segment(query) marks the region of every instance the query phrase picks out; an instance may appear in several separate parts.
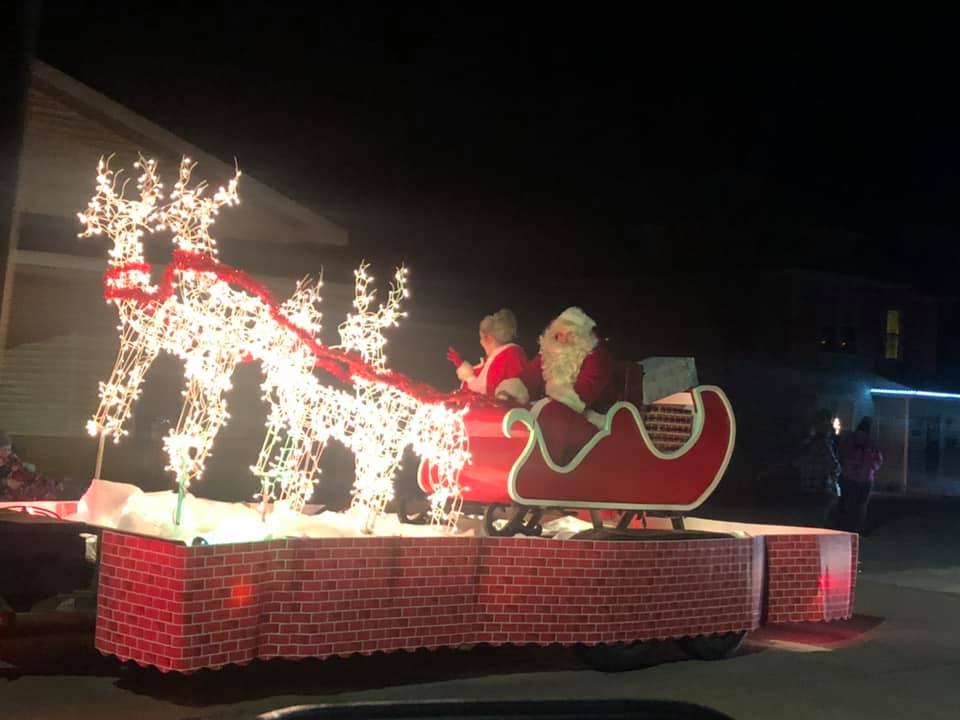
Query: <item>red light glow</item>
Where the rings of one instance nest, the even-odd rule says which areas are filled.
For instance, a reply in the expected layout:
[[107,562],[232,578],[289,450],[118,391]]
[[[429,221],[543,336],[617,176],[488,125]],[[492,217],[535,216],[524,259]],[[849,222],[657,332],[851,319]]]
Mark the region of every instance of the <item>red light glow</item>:
[[253,595],[252,586],[246,581],[234,586],[231,591],[230,602],[230,606],[238,607],[250,604],[253,599]]

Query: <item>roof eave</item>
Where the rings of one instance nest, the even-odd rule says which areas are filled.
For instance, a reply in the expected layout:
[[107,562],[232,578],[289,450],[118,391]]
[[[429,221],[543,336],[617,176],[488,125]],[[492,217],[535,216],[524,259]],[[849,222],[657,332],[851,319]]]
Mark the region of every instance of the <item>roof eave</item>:
[[[185,154],[198,160],[205,166],[217,168],[228,175],[234,171],[234,167],[197,147],[73,78],[37,59],[32,61],[32,77],[59,94],[83,105],[85,109],[111,124],[115,124],[160,146],[175,155]],[[244,184],[268,199],[277,209],[298,220],[310,229],[316,229],[316,242],[321,245],[342,247],[348,245],[348,234],[346,230],[281,193],[249,176],[244,173]]]

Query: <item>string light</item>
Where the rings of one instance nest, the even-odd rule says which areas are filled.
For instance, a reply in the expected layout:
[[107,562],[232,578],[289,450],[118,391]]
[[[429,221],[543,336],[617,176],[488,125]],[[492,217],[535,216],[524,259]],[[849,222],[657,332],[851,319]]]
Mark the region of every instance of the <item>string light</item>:
[[384,349],[387,342],[382,330],[397,326],[400,318],[406,317],[407,313],[400,310],[401,300],[410,296],[406,286],[407,269],[401,266],[396,272],[386,304],[381,304],[375,311],[371,309],[377,291],[368,288],[374,277],[367,274],[368,264],[364,261],[355,272],[355,298],[353,302],[355,313],[348,313],[347,318],[337,329],[341,339],[340,348],[358,353],[363,361],[377,372],[382,373],[386,367],[386,359]]
[[[88,204],[86,211],[77,214],[84,227],[81,238],[105,234],[113,240],[113,247],[109,250],[108,265],[115,271],[105,277],[105,290],[135,289],[148,296],[154,295],[158,289],[151,284],[150,268],[145,262],[142,239],[144,231],[152,232],[156,223],[157,203],[162,197],[162,185],[157,177],[155,161],[142,159],[133,166],[142,171],[137,180],[138,200],[124,198],[125,182],[117,192],[118,175],[109,168],[109,160],[100,159],[97,168],[97,192]],[[86,427],[90,434],[112,437],[116,443],[126,433],[122,425],[132,414],[132,405],[139,395],[145,372],[159,351],[158,337],[153,327],[142,322],[143,309],[136,304],[117,299],[115,303],[119,312],[120,351],[109,379],[99,384],[100,406]]]
[[[149,367],[161,349],[183,360],[185,381],[184,402],[176,427],[164,438],[164,447],[179,493],[175,521],[179,525],[183,498],[191,483],[201,478],[218,432],[230,420],[225,398],[238,363],[259,360],[265,376],[260,390],[269,407],[264,441],[252,471],[261,481],[259,497],[264,519],[269,509],[300,512],[315,491],[323,449],[330,438],[342,443],[354,453],[356,474],[351,508],[370,532],[393,495],[393,482],[407,445],[438,470],[438,484],[431,501],[433,524],[454,526],[460,514],[459,471],[470,458],[463,418],[468,407],[386,369],[384,330],[399,324],[401,300],[408,296],[405,267],[397,270],[386,303],[372,309],[375,296],[366,262],[355,272],[354,312],[338,327],[341,345],[331,349],[320,343],[322,281],[301,280],[289,300],[278,306],[267,291],[243,273],[219,262],[210,229],[221,207],[237,205],[240,172],[210,197],[205,183],[190,185],[195,164],[185,157],[180,165],[179,179],[164,206],[155,161],[140,159],[139,200],[126,198],[106,160],[97,165],[97,193],[79,218],[84,225],[83,237],[105,234],[113,240],[103,286],[106,299],[118,307],[120,347],[111,378],[99,385],[100,405],[86,427],[93,436],[119,441]],[[176,248],[160,285],[152,285],[151,267],[144,261],[142,235],[168,229]],[[353,393],[321,383],[314,371],[317,367],[352,387]]]

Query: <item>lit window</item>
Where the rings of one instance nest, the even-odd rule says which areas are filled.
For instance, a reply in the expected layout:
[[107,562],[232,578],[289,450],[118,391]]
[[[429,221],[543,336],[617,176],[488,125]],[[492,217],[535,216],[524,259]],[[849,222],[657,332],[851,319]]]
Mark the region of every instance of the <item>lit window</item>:
[[886,318],[885,351],[885,359],[892,360],[899,360],[901,357],[901,315],[899,310],[888,310]]

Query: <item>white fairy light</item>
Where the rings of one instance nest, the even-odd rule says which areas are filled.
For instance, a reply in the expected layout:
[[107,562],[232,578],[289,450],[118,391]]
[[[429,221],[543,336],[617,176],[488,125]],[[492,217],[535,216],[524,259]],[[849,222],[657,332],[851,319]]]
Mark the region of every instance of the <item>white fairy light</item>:
[[387,365],[384,350],[387,341],[383,334],[383,330],[397,326],[401,317],[406,317],[407,313],[400,310],[400,302],[409,295],[406,285],[407,269],[403,267],[398,268],[391,284],[387,302],[380,305],[375,311],[370,309],[375,299],[376,289],[370,290],[368,285],[374,280],[367,272],[369,265],[364,261],[355,272],[355,298],[352,304],[356,312],[348,313],[347,318],[338,328],[341,341],[339,348],[358,353],[365,362],[379,371],[383,371]]
[[[462,411],[449,409],[441,402],[423,402],[387,380],[384,329],[398,325],[401,300],[407,295],[405,267],[397,270],[386,303],[373,310],[374,292],[365,262],[356,272],[354,311],[340,327],[341,349],[358,354],[377,379],[351,377],[353,393],[323,385],[315,373],[322,316],[319,310],[321,281],[300,280],[293,295],[279,307],[237,272],[218,263],[216,241],[209,233],[220,207],[238,204],[239,169],[226,187],[207,197],[205,182],[190,186],[194,163],[184,157],[168,203],[157,205],[162,196],[155,161],[140,159],[139,200],[126,199],[106,161],[97,166],[97,192],[80,218],[85,227],[82,237],[105,234],[113,240],[104,292],[119,309],[120,348],[111,377],[100,385],[100,405],[86,428],[93,435],[120,441],[150,364],[161,349],[178,357],[184,365],[184,402],[177,425],[164,439],[164,448],[180,494],[176,518],[178,524],[183,496],[191,483],[201,478],[218,432],[230,420],[225,398],[236,366],[248,358],[259,360],[264,373],[263,396],[269,406],[266,435],[253,472],[261,481],[260,500],[264,516],[272,502],[299,513],[313,494],[325,443],[332,438],[350,448],[356,461],[353,508],[370,531],[391,497],[404,448],[409,445],[439,471],[438,491],[432,496],[434,524],[454,524],[459,515],[458,472],[470,458]],[[141,244],[144,233],[169,229],[178,252],[161,286],[153,285]]]
[[[136,182],[140,200],[124,198],[122,190],[117,192],[118,175],[109,168],[109,159],[100,158],[97,168],[97,192],[85,211],[77,214],[84,227],[81,237],[107,234],[115,243],[109,252],[108,265],[120,271],[107,277],[106,286],[115,290],[137,289],[149,295],[157,292],[148,272],[144,272],[143,231],[153,232],[157,221],[157,201],[162,199],[162,186],[156,174],[156,162],[142,159],[133,166],[142,171]],[[87,424],[87,431],[93,436],[112,437],[116,443],[124,435],[123,424],[132,414],[132,404],[139,395],[145,371],[160,350],[155,331],[140,332],[145,326],[140,317],[143,311],[137,302],[114,300],[120,315],[120,351],[109,379],[99,385],[100,404],[96,413]]]

